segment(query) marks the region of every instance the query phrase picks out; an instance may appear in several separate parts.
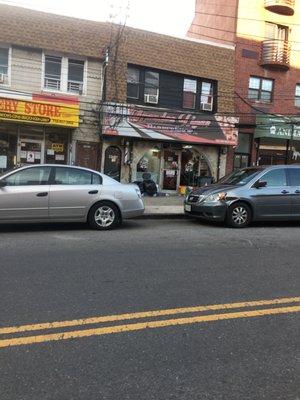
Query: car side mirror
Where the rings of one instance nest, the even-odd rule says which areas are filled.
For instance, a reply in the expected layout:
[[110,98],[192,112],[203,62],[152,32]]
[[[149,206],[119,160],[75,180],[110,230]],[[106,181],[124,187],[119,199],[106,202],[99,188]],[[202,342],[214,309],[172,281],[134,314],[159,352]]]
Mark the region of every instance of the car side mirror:
[[267,186],[267,182],[265,181],[261,181],[259,180],[255,182],[253,186],[255,188],[260,189],[258,188],[263,188]]

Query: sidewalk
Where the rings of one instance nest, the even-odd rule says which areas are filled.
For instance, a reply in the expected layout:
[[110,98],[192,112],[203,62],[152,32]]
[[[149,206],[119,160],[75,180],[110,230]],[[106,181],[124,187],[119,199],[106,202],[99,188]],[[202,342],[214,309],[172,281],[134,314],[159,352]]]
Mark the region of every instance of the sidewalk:
[[145,212],[142,218],[169,218],[167,217],[174,218],[179,218],[184,217],[183,204],[184,196],[174,195],[169,196],[149,197],[142,197],[145,205]]

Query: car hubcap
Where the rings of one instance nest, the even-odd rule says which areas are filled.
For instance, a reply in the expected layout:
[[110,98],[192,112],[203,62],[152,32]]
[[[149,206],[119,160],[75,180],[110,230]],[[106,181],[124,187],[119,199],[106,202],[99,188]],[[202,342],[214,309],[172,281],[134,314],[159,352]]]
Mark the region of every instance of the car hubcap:
[[114,222],[115,218],[115,214],[113,210],[113,209],[108,206],[102,206],[98,208],[95,213],[95,221],[99,226],[104,227],[108,227]]
[[248,216],[248,214],[247,210],[243,207],[237,207],[233,210],[232,214],[232,218],[233,222],[239,225],[246,223]]

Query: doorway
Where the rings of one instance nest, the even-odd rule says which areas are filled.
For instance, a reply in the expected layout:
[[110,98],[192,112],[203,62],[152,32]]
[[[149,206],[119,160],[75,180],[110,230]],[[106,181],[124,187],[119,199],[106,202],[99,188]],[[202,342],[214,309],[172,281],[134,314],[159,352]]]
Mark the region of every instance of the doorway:
[[178,151],[168,150],[164,150],[163,174],[163,190],[174,191],[176,191],[178,187],[179,183],[179,169],[180,171],[179,156],[180,152]]
[[105,153],[104,170],[104,174],[105,174],[118,181],[122,180],[121,179],[121,151],[118,147],[114,146],[110,146],[106,149]]
[[87,168],[95,170],[99,169],[98,168],[98,143],[92,142],[77,142],[76,153],[76,165]]

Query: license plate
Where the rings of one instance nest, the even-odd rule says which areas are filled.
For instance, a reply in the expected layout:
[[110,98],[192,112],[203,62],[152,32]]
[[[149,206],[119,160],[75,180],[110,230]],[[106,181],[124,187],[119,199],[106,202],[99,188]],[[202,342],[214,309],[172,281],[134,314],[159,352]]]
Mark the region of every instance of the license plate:
[[191,212],[191,205],[185,205],[185,211],[190,212]]

